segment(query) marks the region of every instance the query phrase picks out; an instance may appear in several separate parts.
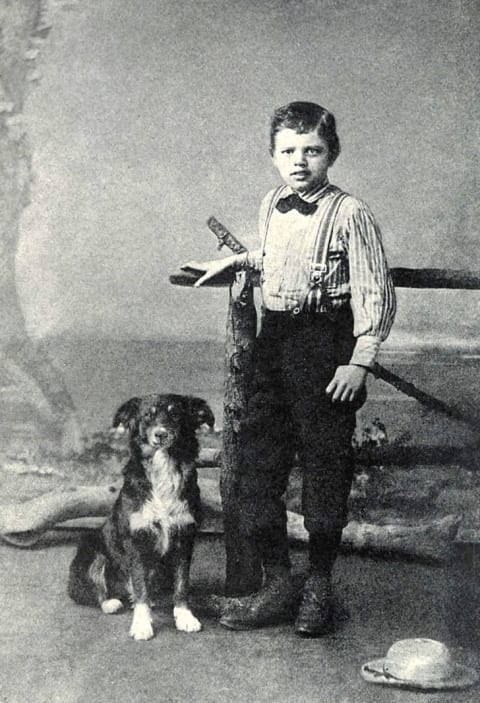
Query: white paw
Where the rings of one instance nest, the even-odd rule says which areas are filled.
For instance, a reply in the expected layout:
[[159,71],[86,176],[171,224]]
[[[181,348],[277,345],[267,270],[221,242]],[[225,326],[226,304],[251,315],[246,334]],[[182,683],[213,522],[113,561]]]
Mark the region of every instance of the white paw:
[[133,619],[129,634],[134,639],[138,641],[150,640],[154,635],[152,624],[152,620],[150,608],[147,604],[135,604],[134,608]]
[[202,626],[200,622],[186,606],[182,606],[180,607],[174,607],[173,613],[176,627],[179,631],[188,632],[197,632],[201,630]]
[[104,614],[113,614],[117,612],[123,608],[123,603],[119,599],[110,599],[106,600],[101,603],[101,608]]

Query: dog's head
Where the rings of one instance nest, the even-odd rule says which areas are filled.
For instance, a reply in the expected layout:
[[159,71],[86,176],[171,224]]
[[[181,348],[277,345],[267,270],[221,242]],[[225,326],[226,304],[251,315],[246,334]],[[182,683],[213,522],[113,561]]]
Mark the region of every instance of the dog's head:
[[195,431],[205,423],[212,429],[215,421],[211,408],[203,399],[191,396],[185,396],[174,394],[156,394],[141,398],[135,397],[123,404],[116,412],[113,423],[113,430],[120,434],[128,431],[130,438],[130,442],[153,451],[159,448],[170,449],[176,447],[187,450],[195,441]]

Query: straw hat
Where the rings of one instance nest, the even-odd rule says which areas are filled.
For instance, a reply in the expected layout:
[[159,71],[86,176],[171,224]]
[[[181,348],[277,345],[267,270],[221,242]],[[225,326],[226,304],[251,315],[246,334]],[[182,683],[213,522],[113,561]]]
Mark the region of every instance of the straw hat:
[[430,639],[417,638],[397,641],[390,647],[385,658],[369,661],[361,667],[361,675],[366,681],[406,688],[433,689],[438,690],[463,688],[474,685],[478,678],[478,673],[475,669],[454,662],[451,653],[443,643]]

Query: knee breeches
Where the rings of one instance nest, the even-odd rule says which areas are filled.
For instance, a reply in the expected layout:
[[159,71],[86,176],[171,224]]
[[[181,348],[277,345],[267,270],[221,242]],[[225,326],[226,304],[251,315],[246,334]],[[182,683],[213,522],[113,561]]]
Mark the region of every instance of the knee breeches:
[[245,472],[241,480],[242,530],[251,533],[276,530],[280,534],[286,534],[285,524],[286,516],[283,498],[291,469],[297,457],[303,473],[302,505],[306,529],[311,533],[332,534],[342,529],[347,520],[347,504],[354,468],[351,440],[355,425],[355,413],[364,400],[364,396],[355,403],[332,402],[324,392],[339,365],[348,364],[354,346],[351,313],[343,310],[333,319],[324,315],[301,315],[294,317],[287,313],[266,313],[255,347],[253,384],[250,398],[242,464]]

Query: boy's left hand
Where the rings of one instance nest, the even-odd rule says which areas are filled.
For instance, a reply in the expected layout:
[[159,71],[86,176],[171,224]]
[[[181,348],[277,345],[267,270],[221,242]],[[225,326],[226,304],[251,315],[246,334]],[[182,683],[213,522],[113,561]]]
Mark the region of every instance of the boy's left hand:
[[351,402],[355,400],[365,385],[368,369],[364,367],[352,364],[339,366],[336,371],[334,377],[326,388],[327,395],[331,396],[331,401]]

